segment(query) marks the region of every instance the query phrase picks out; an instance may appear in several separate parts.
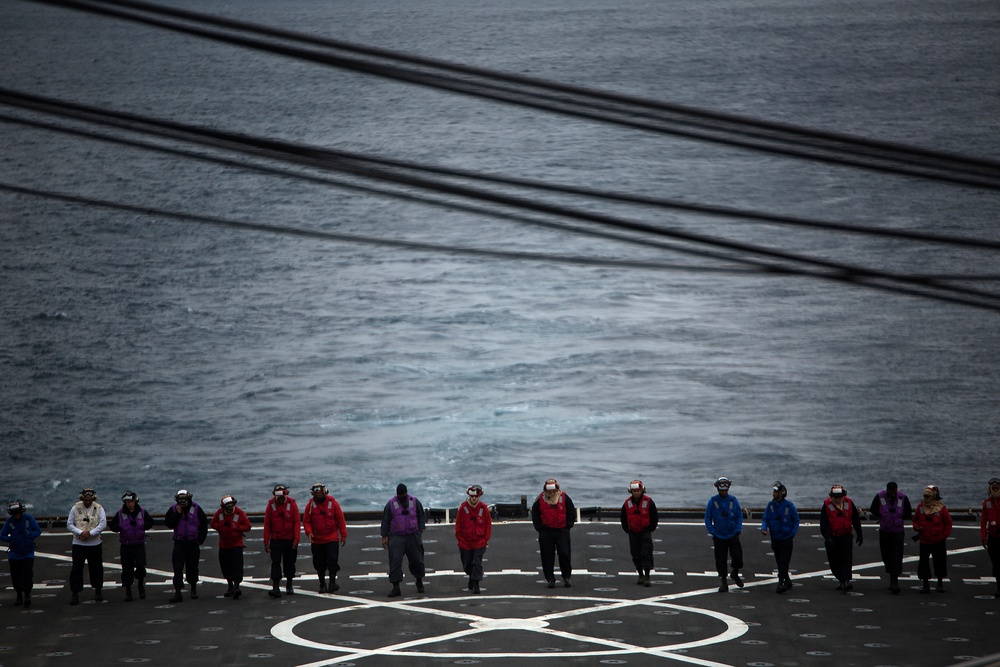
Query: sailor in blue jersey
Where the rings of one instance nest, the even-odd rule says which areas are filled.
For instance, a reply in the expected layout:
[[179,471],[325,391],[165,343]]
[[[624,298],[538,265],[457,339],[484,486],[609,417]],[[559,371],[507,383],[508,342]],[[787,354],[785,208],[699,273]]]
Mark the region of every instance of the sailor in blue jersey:
[[899,491],[897,482],[887,482],[886,488],[875,495],[870,506],[870,513],[877,518],[879,523],[879,541],[881,557],[890,579],[888,591],[897,596],[902,592],[897,580],[902,572],[905,542],[905,522],[912,518],[912,506],[906,494]]
[[25,506],[22,502],[15,500],[8,505],[9,517],[0,530],[0,541],[8,544],[8,558],[12,583],[16,595],[15,606],[31,607],[31,594],[33,586],[33,570],[35,551],[35,541],[41,534],[41,530],[35,519],[29,514],[25,513]]
[[776,592],[780,594],[792,588],[792,583],[789,576],[789,566],[793,549],[793,541],[797,533],[799,525],[799,517],[796,506],[786,499],[787,489],[783,483],[776,481],[772,487],[772,499],[767,505],[764,512],[761,525],[761,531],[764,536],[770,534],[772,551],[776,561],[778,573],[778,584]]
[[125,589],[125,601],[133,601],[131,585],[137,581],[139,599],[145,599],[146,595],[144,583],[146,576],[146,531],[152,528],[153,520],[150,514],[138,504],[139,496],[134,491],[126,490],[122,495],[123,506],[108,522],[109,529],[119,534],[120,548],[120,559],[122,570],[122,584]]
[[424,551],[422,536],[426,520],[424,510],[419,500],[408,493],[406,485],[401,483],[397,487],[395,496],[385,505],[381,525],[382,547],[388,550],[389,564],[389,578],[392,588],[387,597],[397,597],[401,595],[400,584],[403,578],[402,561],[405,554],[410,572],[415,577],[417,593],[424,593],[423,577],[425,576]]
[[182,488],[175,496],[176,503],[167,510],[164,519],[166,527],[173,529],[174,542],[172,554],[173,582],[175,593],[170,599],[171,604],[183,602],[182,592],[185,568],[187,581],[190,585],[190,599],[198,599],[197,586],[199,579],[199,568],[200,546],[207,539],[208,523],[207,516],[199,505],[193,502],[193,494]]
[[726,477],[719,477],[714,484],[719,493],[708,501],[705,512],[705,525],[709,535],[713,538],[717,571],[721,579],[720,592],[728,592],[727,573],[727,561],[731,558],[731,576],[738,587],[742,588],[745,584],[738,574],[743,565],[743,553],[740,537],[742,526],[742,509],[737,499],[728,493],[732,482]]

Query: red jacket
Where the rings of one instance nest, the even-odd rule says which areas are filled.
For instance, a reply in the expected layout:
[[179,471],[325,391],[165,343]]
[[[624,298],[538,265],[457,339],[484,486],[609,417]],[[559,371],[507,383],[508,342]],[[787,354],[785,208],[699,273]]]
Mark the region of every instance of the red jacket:
[[279,506],[273,497],[268,503],[265,511],[264,532],[264,541],[267,545],[272,539],[287,540],[292,540],[293,546],[297,546],[300,540],[300,514],[295,500],[290,497],[286,497],[285,503]]
[[459,550],[470,550],[487,547],[491,538],[492,526],[491,514],[485,503],[481,501],[473,508],[467,500],[459,507],[455,522],[455,533]]
[[244,547],[244,533],[251,531],[251,524],[245,512],[237,506],[232,515],[226,515],[221,508],[216,511],[210,523],[211,528],[219,532],[219,549]]
[[935,544],[944,540],[952,533],[952,520],[946,507],[942,507],[940,511],[934,514],[926,514],[923,508],[925,503],[921,502],[913,514],[913,529],[919,532],[919,543],[924,544]]
[[328,495],[318,503],[313,497],[308,501],[304,512],[303,523],[304,531],[314,544],[324,544],[346,540],[347,536],[346,522],[341,508],[333,496]]
[[1000,536],[1000,503],[997,498],[987,497],[984,501],[982,506],[981,523],[981,542],[985,544],[989,536]]

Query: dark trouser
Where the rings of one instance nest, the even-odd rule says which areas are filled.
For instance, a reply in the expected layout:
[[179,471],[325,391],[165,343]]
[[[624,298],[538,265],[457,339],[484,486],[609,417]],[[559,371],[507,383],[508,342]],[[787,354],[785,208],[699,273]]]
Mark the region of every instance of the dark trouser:
[[122,570],[122,585],[126,587],[130,587],[136,579],[141,583],[146,579],[146,565],[147,561],[145,544],[132,545],[120,544],[120,558]]
[[931,578],[931,570],[930,561],[933,557],[933,572],[935,577],[942,580],[947,574],[947,556],[946,539],[933,544],[919,543],[919,557],[917,574],[920,579],[925,580]]
[[794,542],[792,537],[780,540],[772,539],[771,544],[777,566],[779,583],[790,582],[789,573],[789,567],[793,551]]
[[460,557],[465,574],[469,576],[472,581],[481,581],[483,578],[483,571],[482,562],[486,549],[486,547],[467,550],[463,549],[459,549]]
[[34,558],[13,559],[9,559],[10,572],[12,581],[12,585],[16,593],[20,594],[25,593],[30,593],[33,587],[33,570]]
[[739,570],[743,568],[743,552],[739,534],[737,534],[732,537],[727,539],[713,538],[715,559],[717,572],[720,577],[724,578],[728,576],[727,561],[731,558],[732,570]]
[[174,575],[173,580],[174,589],[179,591],[183,586],[185,569],[187,582],[192,585],[197,584],[199,580],[199,564],[200,546],[197,540],[175,540],[171,557]]
[[992,576],[997,579],[998,584],[1000,584],[1000,535],[995,536],[988,536],[987,541],[987,549],[992,565]]
[[243,555],[244,547],[240,547],[220,548],[218,554],[220,567],[223,577],[229,582],[237,585],[242,582],[244,574],[244,560]]
[[396,584],[403,580],[402,565],[403,556],[405,555],[410,573],[417,579],[421,579],[425,576],[424,555],[424,548],[420,532],[405,535],[389,534],[388,539],[389,575],[390,583]]
[[566,528],[557,529],[543,528],[539,533],[539,544],[542,568],[545,579],[550,582],[555,581],[554,570],[555,559],[558,554],[561,576],[565,579],[569,579],[572,574],[570,529]]
[[310,545],[313,565],[318,576],[322,579],[328,571],[332,579],[340,571],[339,561],[339,556],[340,544],[336,539],[330,542],[320,544],[314,543]]
[[835,578],[842,584],[849,582],[852,578],[853,558],[853,533],[829,538],[826,542],[826,550],[831,571]]
[[889,532],[879,530],[879,541],[881,558],[885,566],[886,571],[894,581],[902,574],[905,541],[903,532]]
[[633,563],[638,573],[642,575],[648,574],[653,568],[653,542],[651,532],[647,531],[637,533],[628,532],[630,553]]
[[297,555],[297,547],[293,546],[293,540],[275,539],[270,540],[270,547],[271,569],[270,576],[272,583],[276,584],[281,581],[283,573],[285,579],[290,581],[294,578],[295,572],[295,566]]
[[85,546],[73,544],[72,549],[72,567],[70,575],[70,591],[80,593],[83,589],[83,569],[86,561],[91,585],[97,592],[103,588],[103,568],[102,545]]

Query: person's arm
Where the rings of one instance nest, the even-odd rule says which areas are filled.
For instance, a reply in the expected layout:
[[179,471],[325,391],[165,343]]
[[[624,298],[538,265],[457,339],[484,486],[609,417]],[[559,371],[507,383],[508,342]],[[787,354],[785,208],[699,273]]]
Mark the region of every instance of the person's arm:
[[649,501],[649,513],[650,521],[648,529],[651,532],[657,528],[658,524],[658,511],[654,502],[651,498]]
[[345,516],[338,502],[335,499],[333,503],[334,512],[339,534],[339,542],[342,547],[347,542],[347,528]]
[[576,519],[576,509],[572,499],[564,492],[566,513],[566,529],[570,529],[575,525]]

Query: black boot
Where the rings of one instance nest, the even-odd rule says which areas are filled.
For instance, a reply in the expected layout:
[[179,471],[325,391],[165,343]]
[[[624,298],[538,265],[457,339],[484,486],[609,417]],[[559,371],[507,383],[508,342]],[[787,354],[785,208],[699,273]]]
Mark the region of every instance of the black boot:
[[79,598],[79,593],[74,591],[75,592],[71,592],[71,600],[70,605],[77,605],[80,603]]
[[939,578],[937,583],[936,590],[939,592],[945,592],[945,590],[942,578]]
[[182,593],[180,588],[175,588],[175,594],[168,601],[175,604],[180,603],[183,601]]
[[273,598],[281,598],[281,593],[279,589],[279,584],[278,580],[272,580],[272,590],[268,591],[268,595]]
[[24,595],[24,600],[23,605],[25,609],[30,608],[31,604],[31,596],[30,592],[25,592]]
[[324,594],[328,592],[325,577],[322,573],[318,575],[319,586],[318,591],[320,594]]
[[104,600],[102,592],[102,589],[95,589],[95,600],[99,602],[103,602]]
[[400,587],[398,582],[392,584],[392,588],[388,595],[388,597],[392,598],[401,596],[401,592]]
[[328,590],[331,593],[337,592],[340,588],[336,581],[336,574],[331,575]]
[[16,594],[15,606],[22,606],[24,603],[24,598],[22,592],[18,591]]
[[416,591],[419,593],[423,593],[425,589],[424,588],[423,582],[422,578],[417,578],[416,581]]
[[125,589],[125,602],[129,602],[133,600],[132,591],[130,586],[126,586]]
[[240,588],[238,583],[236,583],[233,588],[232,599],[237,600],[241,598],[242,592]]
[[724,577],[720,577],[721,584],[718,590],[721,593],[728,592],[729,587],[728,586],[727,578],[723,576]]
[[468,587],[467,585],[468,590],[473,590],[474,585],[474,581],[471,576],[468,581]]
[[191,585],[190,598],[193,599],[198,599],[197,587],[196,584],[192,583]]
[[227,580],[227,589],[224,593],[224,597],[229,598],[227,597],[232,597],[233,593],[233,583],[231,580]]
[[143,580],[138,580],[137,584],[138,594],[140,599],[146,599],[146,592],[144,582]]
[[293,579],[288,577],[286,585],[286,594],[289,595],[294,595],[293,583]]
[[732,571],[731,576],[733,580],[739,588],[744,588],[744,582],[740,577],[738,571],[734,568]]
[[930,592],[929,580],[927,579],[923,579],[923,585],[920,591],[921,594],[929,594]]
[[478,594],[481,592],[480,589],[480,585],[478,581],[474,581],[472,585],[472,591],[474,594]]
[[651,587],[650,575],[650,571],[646,570],[643,575],[644,581],[643,586],[646,587]]

